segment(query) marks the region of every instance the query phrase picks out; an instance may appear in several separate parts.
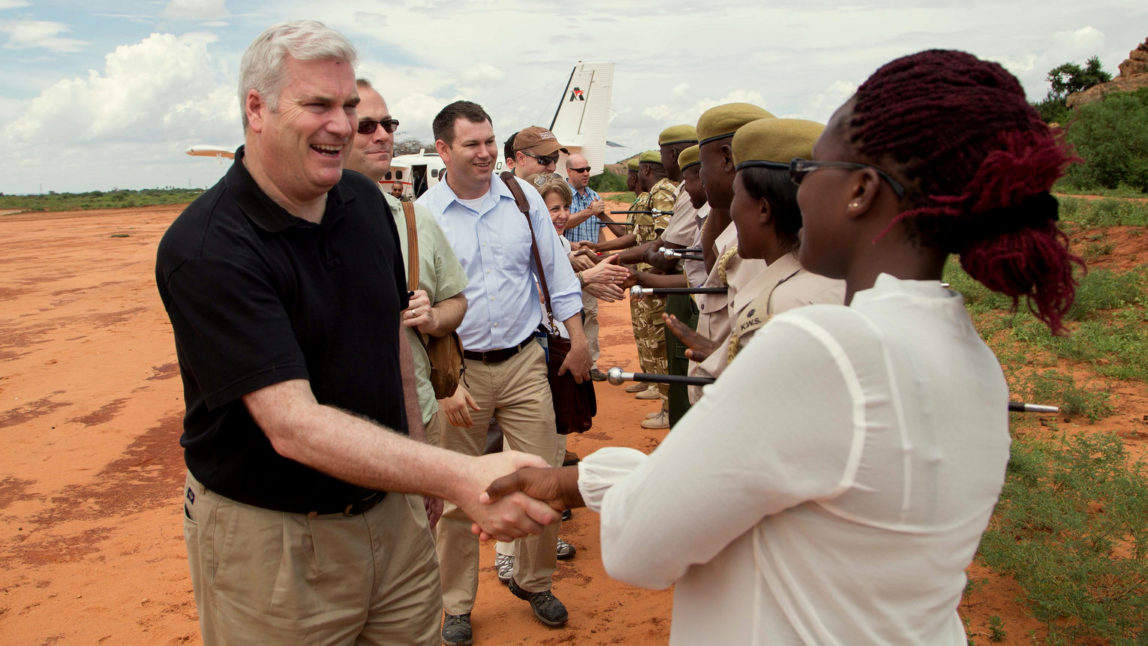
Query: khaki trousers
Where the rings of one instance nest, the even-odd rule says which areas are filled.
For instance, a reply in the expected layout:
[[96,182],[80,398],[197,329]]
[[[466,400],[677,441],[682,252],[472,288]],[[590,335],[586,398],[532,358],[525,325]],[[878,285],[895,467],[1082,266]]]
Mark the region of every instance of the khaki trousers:
[[[443,448],[474,456],[481,455],[485,446],[490,417],[497,416],[507,449],[539,455],[552,465],[559,464],[554,416],[543,351],[538,343],[530,343],[522,351],[503,362],[489,364],[467,359],[463,383],[481,410],[471,411],[472,427],[463,429],[446,423],[440,443]],[[477,591],[479,562],[479,539],[470,532],[471,521],[457,506],[447,502],[437,528],[437,546],[445,612],[452,615],[469,613],[473,607]],[[548,526],[541,535],[522,538],[515,542],[514,580],[526,591],[539,592],[550,589],[552,576],[556,567],[557,522]]]
[[597,368],[600,355],[599,330],[598,310],[599,306],[598,299],[584,290],[582,293],[583,311],[583,327],[587,339],[593,367]]
[[421,497],[389,492],[379,505],[357,516],[286,513],[243,504],[206,489],[189,472],[184,493],[184,534],[204,645],[230,644],[439,644],[441,600],[433,543]]

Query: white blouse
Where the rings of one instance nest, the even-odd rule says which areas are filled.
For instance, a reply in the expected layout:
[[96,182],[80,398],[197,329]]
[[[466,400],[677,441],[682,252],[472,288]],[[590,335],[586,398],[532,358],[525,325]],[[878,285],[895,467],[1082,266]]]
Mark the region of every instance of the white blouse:
[[956,610],[965,582],[964,570],[972,559],[1002,487],[1009,450],[1007,388],[1000,366],[971,323],[960,296],[934,281],[904,281],[882,274],[873,288],[856,294],[851,306],[812,305],[778,315],[754,335],[727,370],[649,457],[631,449],[604,448],[579,463],[579,488],[589,507],[601,513],[602,558],[610,576],[653,589],[676,584],[671,644],[880,644],[965,645],[965,634]]

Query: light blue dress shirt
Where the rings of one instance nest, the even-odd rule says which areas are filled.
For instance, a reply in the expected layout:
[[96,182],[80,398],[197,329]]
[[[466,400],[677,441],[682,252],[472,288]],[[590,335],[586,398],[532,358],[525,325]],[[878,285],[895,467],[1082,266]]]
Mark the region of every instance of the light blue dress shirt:
[[[458,330],[464,349],[475,351],[499,350],[519,344],[535,331],[543,316],[531,253],[530,229],[510,190],[498,176],[491,174],[491,189],[479,200],[477,211],[463,203],[445,181],[435,184],[416,201],[431,212],[443,230],[469,280],[463,292],[468,302],[467,312]],[[544,201],[534,187],[521,179],[516,180],[526,196],[556,319],[561,322],[579,313],[582,308],[581,292],[578,281],[548,214]]]

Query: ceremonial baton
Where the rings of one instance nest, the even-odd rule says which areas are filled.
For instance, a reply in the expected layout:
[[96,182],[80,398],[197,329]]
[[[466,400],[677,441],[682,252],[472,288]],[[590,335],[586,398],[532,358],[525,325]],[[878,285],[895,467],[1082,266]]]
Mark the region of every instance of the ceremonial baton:
[[675,257],[682,254],[701,253],[703,249],[697,248],[667,248],[662,248],[662,254],[667,257]]
[[609,211],[610,214],[615,215],[640,214],[668,215],[672,215],[673,211],[657,210],[627,210],[625,211]]
[[[620,367],[612,367],[607,372],[607,381],[613,385],[620,385],[626,381],[657,383],[678,384],[701,386],[712,384],[716,379],[712,377],[704,377],[623,372]],[[1060,409],[1055,406],[1032,404],[1020,402],[1008,402],[1008,410],[1013,412],[1058,413]]]
[[637,225],[632,223],[614,222],[603,222],[599,221],[598,226],[603,227],[613,226],[632,227]]
[[727,293],[729,287],[700,287],[696,288],[678,287],[669,287],[651,288],[635,285],[630,290],[630,295],[632,299],[641,300],[647,296],[658,295],[681,294],[718,294]]
[[619,385],[626,381],[693,385],[702,386],[713,383],[716,379],[709,377],[698,377],[675,375],[666,375],[646,373],[637,373],[623,372],[619,366],[608,369],[607,376],[608,382],[614,385]]

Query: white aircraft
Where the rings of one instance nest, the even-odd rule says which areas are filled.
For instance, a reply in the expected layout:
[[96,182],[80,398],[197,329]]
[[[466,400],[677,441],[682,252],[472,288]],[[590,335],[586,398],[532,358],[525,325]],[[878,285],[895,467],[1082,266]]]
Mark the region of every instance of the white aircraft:
[[[579,152],[589,161],[592,176],[603,171],[605,146],[618,146],[605,140],[612,94],[613,63],[579,63],[574,66],[549,128],[561,144],[572,153]],[[380,182],[389,193],[395,183],[402,185],[404,196],[409,198],[418,196],[440,181],[445,174],[445,165],[436,152],[422,149],[418,153],[395,156],[392,160],[391,169]],[[188,148],[187,155],[234,158],[234,149],[201,145]],[[494,167],[496,173],[505,169],[499,144],[499,155]],[[564,155],[560,160],[556,171],[563,175],[566,159]]]

